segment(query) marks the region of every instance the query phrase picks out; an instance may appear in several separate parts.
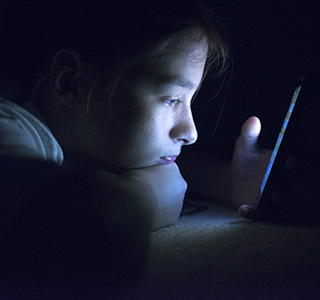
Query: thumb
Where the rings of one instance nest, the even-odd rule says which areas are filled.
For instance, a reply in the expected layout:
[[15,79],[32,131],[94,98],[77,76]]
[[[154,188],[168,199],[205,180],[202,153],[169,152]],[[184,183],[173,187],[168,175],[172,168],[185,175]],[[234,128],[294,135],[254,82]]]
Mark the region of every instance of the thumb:
[[247,150],[255,150],[258,137],[260,133],[261,129],[261,123],[259,119],[257,117],[253,116],[253,117],[248,118],[243,125],[241,129],[241,135],[239,141],[241,143],[241,147],[247,148],[245,149]]
[[254,221],[258,221],[259,219],[259,213],[253,206],[249,205],[241,205],[238,210],[238,212],[240,216]]

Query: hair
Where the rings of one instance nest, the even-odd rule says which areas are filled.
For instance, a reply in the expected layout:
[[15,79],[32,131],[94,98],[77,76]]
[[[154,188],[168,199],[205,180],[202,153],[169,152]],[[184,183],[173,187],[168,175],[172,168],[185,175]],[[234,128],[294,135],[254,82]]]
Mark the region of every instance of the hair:
[[176,40],[182,40],[193,33],[195,37],[195,43],[200,42],[205,38],[208,44],[208,53],[204,73],[204,77],[208,74],[209,70],[213,70],[213,77],[218,77],[224,74],[228,66],[228,47],[218,31],[222,27],[213,14],[210,5],[205,5],[203,1],[195,0],[104,0],[93,0],[89,1],[80,0],[76,1],[66,1],[59,5],[57,1],[52,1],[52,4],[46,3],[47,14],[41,18],[43,35],[46,39],[42,41],[42,47],[47,47],[51,55],[59,50],[64,49],[77,52],[84,62],[97,66],[102,70],[96,81],[96,85],[102,81],[105,87],[101,98],[107,100],[109,106],[116,97],[126,72],[149,60],[156,59],[165,53]]

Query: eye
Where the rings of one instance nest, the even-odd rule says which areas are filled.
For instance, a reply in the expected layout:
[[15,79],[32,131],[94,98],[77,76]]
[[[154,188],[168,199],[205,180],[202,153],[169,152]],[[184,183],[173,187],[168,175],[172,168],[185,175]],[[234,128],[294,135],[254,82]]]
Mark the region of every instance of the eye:
[[182,102],[178,99],[164,99],[165,103],[171,105]]

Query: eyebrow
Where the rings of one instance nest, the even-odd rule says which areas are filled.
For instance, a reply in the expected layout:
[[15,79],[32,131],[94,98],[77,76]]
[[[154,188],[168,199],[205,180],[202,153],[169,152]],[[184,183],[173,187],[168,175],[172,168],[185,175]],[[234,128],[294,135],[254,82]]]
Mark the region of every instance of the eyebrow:
[[187,79],[179,76],[161,75],[159,75],[154,79],[156,83],[160,84],[164,84],[175,85],[190,89],[197,89],[200,87]]

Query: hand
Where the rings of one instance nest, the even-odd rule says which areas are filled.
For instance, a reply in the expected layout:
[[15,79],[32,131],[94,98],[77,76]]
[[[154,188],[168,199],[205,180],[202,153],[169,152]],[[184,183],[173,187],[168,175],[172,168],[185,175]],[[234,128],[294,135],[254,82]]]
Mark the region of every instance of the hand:
[[258,118],[254,117],[250,117],[243,125],[241,130],[241,134],[236,142],[232,160],[232,192],[231,196],[232,204],[239,209],[240,215],[247,218],[254,219],[256,215],[256,210],[260,195],[260,189],[263,177],[271,155],[272,151],[268,150],[261,150],[257,149],[257,142],[261,129],[261,124]]
[[187,184],[181,175],[178,167],[174,162],[166,165],[159,165],[146,168],[133,170],[123,173],[121,177],[128,180],[132,180],[143,192],[149,191],[149,194],[146,193],[149,203],[147,204],[151,206],[151,212],[153,215],[152,229],[155,230],[165,226],[173,225],[177,220],[180,214],[182,208],[183,202],[187,187]]

